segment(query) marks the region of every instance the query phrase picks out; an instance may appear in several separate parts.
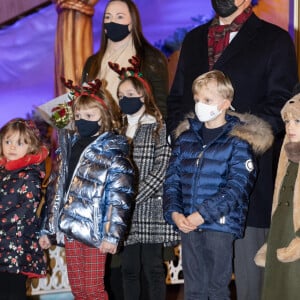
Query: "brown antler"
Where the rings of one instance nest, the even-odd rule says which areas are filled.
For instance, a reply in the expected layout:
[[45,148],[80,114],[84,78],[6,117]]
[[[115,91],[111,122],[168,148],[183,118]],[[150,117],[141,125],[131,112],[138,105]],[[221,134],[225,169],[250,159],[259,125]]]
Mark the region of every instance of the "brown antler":
[[137,56],[132,56],[132,58],[128,59],[129,63],[133,66],[132,67],[122,68],[120,70],[120,67],[118,63],[108,62],[109,67],[116,72],[121,80],[125,78],[131,77],[135,77],[139,79],[143,84],[149,93],[151,93],[151,89],[147,81],[143,78],[143,74],[140,71],[140,60]]
[[69,89],[74,91],[75,94],[77,94],[81,92],[81,87],[73,85],[73,81],[69,79],[70,80],[67,80],[63,77],[61,75],[61,80],[64,85]]
[[93,82],[89,82],[86,84],[88,84],[87,86],[83,86],[73,85],[73,81],[71,80],[67,80],[63,77],[61,77],[61,80],[64,85],[69,89],[74,91],[77,96],[77,94],[79,95],[83,93],[84,92],[95,94],[97,94],[101,88],[102,84],[102,83],[99,79],[95,79]]
[[134,56],[132,58],[128,60],[129,62],[132,66],[126,68],[124,67],[120,68],[119,64],[118,63],[108,62],[109,67],[113,70],[118,74],[120,79],[123,79],[127,77],[133,76],[138,77],[142,77],[142,72],[141,74],[139,70],[140,68],[140,61],[138,57]]
[[119,74],[119,78],[121,79],[125,78],[125,74],[128,70],[130,68],[126,68],[122,67],[120,70],[120,65],[118,63],[108,62],[109,67],[113,70],[118,74]]
[[99,91],[101,87],[102,83],[99,79],[95,79],[93,82],[87,82],[88,86],[83,86],[81,87],[81,91],[88,92],[88,93],[97,94]]
[[92,82],[88,82],[86,86],[82,85],[83,86],[73,85],[73,81],[71,80],[66,81],[65,77],[61,77],[61,80],[64,85],[69,89],[73,91],[75,96],[77,97],[82,95],[86,95],[91,97],[102,104],[104,108],[108,109],[107,108],[107,106],[105,102],[98,94],[101,88],[102,84],[102,82],[98,79],[96,79]]
[[127,61],[130,61],[128,62],[132,64],[133,68],[131,66],[131,70],[132,68],[135,74],[139,74],[140,68],[140,59],[137,57],[135,56],[131,56],[133,57]]

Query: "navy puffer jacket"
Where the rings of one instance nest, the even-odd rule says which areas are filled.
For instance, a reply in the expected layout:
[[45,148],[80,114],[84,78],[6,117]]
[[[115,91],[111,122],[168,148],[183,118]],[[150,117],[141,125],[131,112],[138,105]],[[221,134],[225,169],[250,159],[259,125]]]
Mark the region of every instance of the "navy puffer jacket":
[[[185,131],[177,138],[172,154],[167,172],[164,187],[164,216],[168,223],[175,225],[171,217],[173,212],[183,213],[186,217],[197,210],[206,221],[197,229],[219,231],[233,234],[235,238],[242,238],[248,206],[249,196],[252,190],[257,174],[254,151],[262,152],[272,144],[272,132],[268,125],[257,117],[251,116],[246,122],[242,122],[237,116],[226,115],[227,122],[224,126],[222,133],[208,144],[204,145],[200,132],[203,125],[197,118],[192,118],[185,121],[186,125]],[[270,144],[263,146],[265,142]],[[262,134],[260,138],[255,137]],[[251,135],[251,141],[248,140]]]

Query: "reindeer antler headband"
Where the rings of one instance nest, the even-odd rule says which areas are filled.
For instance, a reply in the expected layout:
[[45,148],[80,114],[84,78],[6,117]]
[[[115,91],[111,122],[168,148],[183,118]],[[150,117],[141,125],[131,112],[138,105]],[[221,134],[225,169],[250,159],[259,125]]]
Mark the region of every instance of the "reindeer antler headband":
[[98,102],[107,110],[108,108],[104,100],[97,95],[100,89],[102,84],[100,80],[96,78],[93,82],[89,82],[85,85],[80,86],[76,85],[73,85],[73,81],[71,80],[66,81],[65,77],[61,77],[61,80],[66,87],[72,91],[73,91],[75,97],[84,96],[88,96],[94,99]]
[[97,95],[101,87],[101,82],[98,78],[93,82],[89,82],[86,86],[81,86],[73,85],[73,81],[71,80],[66,81],[65,77],[61,77],[61,82],[72,92],[68,93],[68,101],[61,103],[56,106],[52,108],[51,113],[52,111],[51,119],[55,126],[59,128],[64,128],[69,124],[73,117],[72,106],[76,97],[84,95],[91,97],[101,104],[106,110],[108,109],[106,104],[102,98]]
[[128,68],[122,67],[121,69],[118,63],[108,62],[109,67],[113,70],[118,74],[119,74],[119,78],[122,80],[129,77],[134,77],[138,79],[144,86],[149,94],[150,92],[151,94],[151,89],[149,83],[143,78],[143,74],[140,71],[140,60],[137,56],[132,56],[132,58],[128,60],[132,67],[126,67]]

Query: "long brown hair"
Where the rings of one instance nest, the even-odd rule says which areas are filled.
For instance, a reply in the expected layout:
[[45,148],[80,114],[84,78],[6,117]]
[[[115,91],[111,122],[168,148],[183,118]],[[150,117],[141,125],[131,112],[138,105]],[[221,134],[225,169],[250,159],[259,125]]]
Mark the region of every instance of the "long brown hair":
[[[141,21],[138,9],[134,2],[131,0],[110,0],[107,4],[105,11],[111,2],[116,1],[124,2],[128,7],[132,22],[132,34],[133,42],[136,52],[136,56],[140,58],[141,64],[141,70],[145,69],[145,46],[155,49],[146,39],[143,34]],[[100,69],[101,63],[107,47],[107,37],[104,30],[104,25],[103,27],[105,14],[104,12],[102,20],[101,43],[99,52],[96,54],[97,56],[96,62],[91,67],[89,71],[87,80],[90,81],[96,78]]]

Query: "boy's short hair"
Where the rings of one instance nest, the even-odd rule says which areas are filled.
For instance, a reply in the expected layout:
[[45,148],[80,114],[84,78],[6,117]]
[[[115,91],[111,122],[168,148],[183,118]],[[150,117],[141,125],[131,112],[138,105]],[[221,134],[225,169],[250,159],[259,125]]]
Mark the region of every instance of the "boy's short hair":
[[234,90],[231,82],[228,76],[227,76],[222,72],[218,70],[212,70],[197,77],[193,82],[192,89],[193,95],[198,94],[201,89],[202,88],[208,84],[208,82],[215,81],[217,85],[217,90],[220,95],[225,99],[226,99],[232,102],[234,94]]

